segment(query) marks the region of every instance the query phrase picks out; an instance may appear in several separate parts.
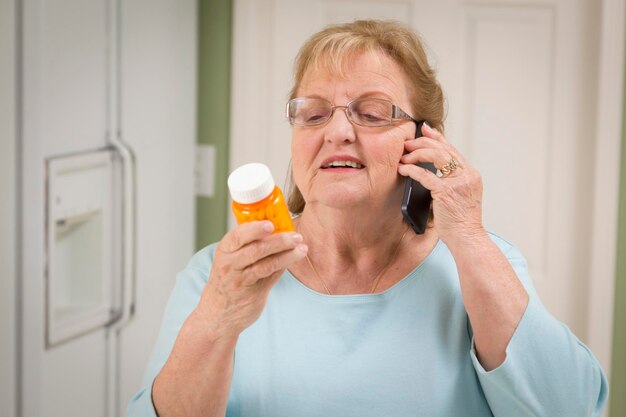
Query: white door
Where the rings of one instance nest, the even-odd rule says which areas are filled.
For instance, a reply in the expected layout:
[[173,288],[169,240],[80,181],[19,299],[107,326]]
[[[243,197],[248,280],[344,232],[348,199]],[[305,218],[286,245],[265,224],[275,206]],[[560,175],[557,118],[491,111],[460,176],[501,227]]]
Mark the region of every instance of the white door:
[[122,332],[119,341],[121,375],[118,387],[121,409],[118,415],[123,415],[127,403],[142,385],[142,378],[158,334],[166,304],[174,285],[177,273],[184,268],[194,251],[195,220],[194,163],[196,136],[196,110],[197,0],[136,0],[119,2],[122,8],[121,95],[122,119],[120,123],[125,139],[132,146],[137,158],[136,289],[135,315]]
[[[22,3],[20,28],[22,61],[18,67],[20,84],[17,113],[20,117],[20,217],[19,280],[20,332],[16,392],[22,417],[62,417],[71,416],[110,417],[121,416],[129,399],[141,386],[141,381],[175,277],[193,253],[193,154],[195,139],[195,82],[196,26],[195,1],[189,0],[119,2],[115,0],[35,0]],[[133,147],[136,167],[122,166],[122,154],[113,151],[110,143],[120,136]],[[114,328],[117,319],[133,312],[131,320],[123,330]],[[128,232],[136,237],[136,245],[129,245],[119,234]],[[127,216],[128,202],[135,202],[136,216]],[[130,184],[136,193],[130,196],[120,184]],[[94,207],[108,207],[100,217]],[[110,277],[110,285],[99,278]]]
[[[81,303],[94,294],[108,298],[106,288],[91,286],[89,280],[111,280],[113,275],[99,267],[106,248],[89,249],[83,246],[91,255],[86,258],[62,255],[68,251],[75,251],[86,242],[110,247],[111,239],[100,240],[105,229],[112,230],[110,219],[112,204],[108,197],[105,223],[92,222],[82,227],[93,237],[75,244],[63,237],[73,231],[61,231],[64,220],[47,217],[53,206],[47,205],[49,186],[56,187],[56,180],[50,181],[51,162],[57,157],[102,149],[106,146],[106,134],[111,131],[110,110],[109,37],[107,23],[107,2],[97,0],[81,1],[66,0],[52,2],[40,0],[23,5],[23,108],[19,110],[23,113],[22,195],[23,219],[22,259],[23,277],[20,289],[22,293],[22,354],[21,379],[22,413],[24,417],[78,415],[107,417],[107,330],[101,325],[61,336],[67,328],[80,323],[82,318],[71,313],[82,309]],[[112,182],[97,174],[101,180],[85,187],[98,195],[107,194]],[[57,261],[83,270],[78,275],[52,265]],[[63,193],[58,200],[61,205],[81,197],[81,192],[66,199]],[[51,240],[48,226],[59,231]],[[103,302],[103,310],[108,310],[115,303]],[[58,256],[48,257],[53,245]],[[80,241],[82,232],[76,231],[72,234]],[[65,189],[70,192],[76,189],[69,183]],[[59,184],[64,183],[63,175],[59,175]],[[81,204],[73,204],[70,211]]]
[[582,340],[586,340],[588,271],[590,266],[591,200],[594,142],[600,2],[593,0],[537,0],[474,2],[459,0],[330,1],[320,0],[237,0],[235,10],[232,144],[231,167],[255,160],[268,162],[280,185],[285,176],[290,158],[290,127],[283,117],[284,104],[291,86],[293,59],[306,38],[327,24],[362,18],[394,19],[408,24],[422,35],[429,48],[429,55],[438,73],[448,101],[447,137],[482,173],[484,181],[484,220],[488,229],[504,237],[518,247],[527,258],[533,280],[544,302],[552,313],[571,327]]

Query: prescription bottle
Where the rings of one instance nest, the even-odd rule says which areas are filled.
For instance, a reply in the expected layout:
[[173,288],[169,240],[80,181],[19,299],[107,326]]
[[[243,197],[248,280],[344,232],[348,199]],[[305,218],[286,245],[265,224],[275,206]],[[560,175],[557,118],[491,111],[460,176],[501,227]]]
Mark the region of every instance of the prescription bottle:
[[262,220],[269,220],[274,224],[275,232],[295,231],[287,206],[280,188],[276,186],[270,171],[266,165],[259,163],[251,163],[242,166],[233,171],[228,178],[228,185],[232,199],[232,209],[236,219],[239,224],[251,221]]

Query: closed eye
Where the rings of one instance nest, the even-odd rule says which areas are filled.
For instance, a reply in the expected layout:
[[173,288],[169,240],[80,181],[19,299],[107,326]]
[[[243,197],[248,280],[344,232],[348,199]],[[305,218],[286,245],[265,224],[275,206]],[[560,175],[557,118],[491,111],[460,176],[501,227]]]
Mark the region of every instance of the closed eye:
[[367,121],[374,122],[386,120],[386,119],[380,117],[374,114],[368,113],[359,113],[358,116],[361,119]]
[[314,115],[309,115],[306,120],[308,121],[306,122],[314,122],[322,120],[325,118],[325,115],[321,114],[318,114]]

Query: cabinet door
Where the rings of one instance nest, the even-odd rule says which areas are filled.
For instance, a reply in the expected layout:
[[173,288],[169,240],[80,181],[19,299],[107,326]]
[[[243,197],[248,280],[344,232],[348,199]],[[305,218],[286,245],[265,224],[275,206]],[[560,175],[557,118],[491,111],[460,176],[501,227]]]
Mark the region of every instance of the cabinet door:
[[[112,195],[103,175],[108,171],[106,157],[101,168],[92,172],[99,181],[71,184],[77,177],[68,173],[55,177],[62,182],[54,182],[51,187],[76,187],[63,195],[75,201],[60,200],[58,209],[68,202],[67,209],[77,214],[56,212],[60,216],[54,220],[54,236],[48,236],[45,223],[46,167],[56,170],[59,156],[105,148],[112,108],[110,61],[113,38],[108,27],[110,0],[36,0],[23,3],[23,75],[23,158],[22,165],[23,189],[23,281],[21,285],[23,314],[22,365],[22,408],[24,417],[39,417],[84,416],[107,417],[107,334],[104,325],[110,318],[110,289],[104,279],[114,273],[112,264],[93,254],[109,257],[110,247],[101,246],[102,237],[112,232],[110,210],[103,212],[94,208]],[[57,239],[54,258],[46,260],[46,237]],[[46,271],[57,278],[49,287],[53,298],[46,298]],[[50,318],[52,326],[46,328],[46,317]],[[89,321],[88,329],[82,325]]]

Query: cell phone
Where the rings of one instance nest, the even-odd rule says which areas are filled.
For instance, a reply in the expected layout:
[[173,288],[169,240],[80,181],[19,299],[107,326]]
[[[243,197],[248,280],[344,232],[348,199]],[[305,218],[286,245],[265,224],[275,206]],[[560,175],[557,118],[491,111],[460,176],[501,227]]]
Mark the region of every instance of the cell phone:
[[[405,219],[410,225],[416,234],[424,234],[429,217],[432,198],[430,191],[424,187],[418,182],[409,177],[406,177],[404,191],[401,208],[402,213]],[[418,163],[417,165],[430,171],[436,173],[436,168],[433,163]],[[416,129],[415,138],[422,137],[421,127],[425,121],[418,121],[416,124]]]

